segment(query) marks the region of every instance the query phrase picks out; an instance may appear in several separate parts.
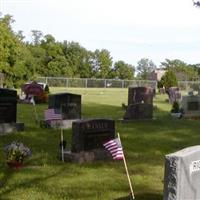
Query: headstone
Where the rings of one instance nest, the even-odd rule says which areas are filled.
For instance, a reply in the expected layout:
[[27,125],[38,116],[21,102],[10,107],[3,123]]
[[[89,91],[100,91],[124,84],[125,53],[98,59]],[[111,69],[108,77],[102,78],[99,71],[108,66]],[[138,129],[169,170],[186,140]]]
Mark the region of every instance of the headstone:
[[188,118],[197,118],[195,117],[199,118],[200,116],[200,96],[196,95],[186,95],[188,96],[183,96],[181,102],[181,109],[182,107],[184,114],[183,112],[183,117]]
[[152,119],[153,115],[153,106],[152,104],[136,103],[138,104],[133,104],[129,105],[124,116],[124,120],[135,119]]
[[24,124],[22,123],[18,123],[16,122],[17,110],[17,91],[15,90],[0,88],[0,134],[8,133],[16,131],[20,131],[24,129]]
[[178,87],[171,87],[167,89],[166,92],[168,95],[169,101],[170,103],[174,103],[176,101],[180,101],[181,99],[181,94]]
[[33,83],[30,83],[22,85],[21,90],[22,88],[22,90],[25,94],[25,95],[29,96],[28,95],[34,96],[38,96],[42,95],[44,90],[43,89],[42,85],[39,84],[35,82],[31,82]]
[[81,119],[81,95],[69,93],[61,93],[57,94],[49,95],[48,108],[60,109],[62,114],[63,119]]
[[49,88],[47,84],[43,83],[38,83],[34,81],[35,82],[27,83],[23,84],[21,87],[21,93],[20,97],[19,102],[24,103],[31,103],[31,100],[33,96],[35,101],[37,103],[46,103],[48,98]]
[[128,90],[128,106],[125,114],[123,118],[125,120],[146,119],[152,119],[153,115],[153,101],[154,91],[152,88],[148,87],[130,87]]
[[90,151],[96,149],[102,149],[103,147],[103,143],[111,139],[115,138],[115,125],[114,120],[106,119],[93,119],[89,120],[80,120],[72,123],[72,142],[71,151],[74,152]]
[[129,87],[128,92],[128,105],[133,104],[139,103],[152,104],[153,102],[153,97],[154,93],[152,88],[148,87]]
[[199,200],[200,198],[200,145],[196,146],[189,147],[174,153],[166,155],[165,158],[165,165],[164,186],[164,200]]
[[16,122],[16,118],[17,104],[17,92],[18,91],[9,89],[1,88],[0,89],[0,123],[9,123]]

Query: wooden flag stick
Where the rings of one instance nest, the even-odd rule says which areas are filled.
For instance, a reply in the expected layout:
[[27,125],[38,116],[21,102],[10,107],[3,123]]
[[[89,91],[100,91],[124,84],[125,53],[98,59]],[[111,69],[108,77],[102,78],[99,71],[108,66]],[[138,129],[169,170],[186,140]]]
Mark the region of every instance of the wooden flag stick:
[[63,129],[61,127],[61,158],[64,163],[64,154],[63,141]]
[[[123,152],[124,156],[123,154],[123,160],[126,172],[126,173],[128,180],[131,193],[132,199],[135,199],[132,186],[129,174],[128,169],[126,162],[124,151]],[[118,138],[121,144],[121,141],[119,133],[117,133],[118,137]],[[123,147],[122,148],[123,150]]]
[[36,124],[38,124],[38,117],[36,107],[37,106],[33,105],[34,107],[35,119]]

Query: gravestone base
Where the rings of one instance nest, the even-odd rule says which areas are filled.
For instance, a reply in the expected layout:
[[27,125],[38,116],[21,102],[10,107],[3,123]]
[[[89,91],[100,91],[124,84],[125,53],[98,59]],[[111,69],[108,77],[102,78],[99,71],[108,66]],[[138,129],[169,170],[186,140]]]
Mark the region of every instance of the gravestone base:
[[13,132],[19,131],[23,131],[24,129],[24,123],[0,123],[0,135],[1,135]]
[[152,119],[153,117],[153,105],[151,104],[138,103],[136,104],[132,104],[128,105],[128,107],[123,118],[125,120],[146,119]]
[[67,120],[60,120],[56,121],[58,120],[53,120],[50,122],[44,121],[46,120],[41,120],[40,123],[40,127],[43,128],[60,128],[67,129],[72,128],[72,123],[78,120],[81,120],[79,119],[69,119]]
[[[86,163],[101,160],[105,161],[112,160],[112,155],[111,157],[110,153],[103,149],[94,149],[90,151],[83,151],[78,153],[74,153],[70,151],[64,151],[64,161],[67,162],[82,163]],[[60,156],[61,158],[61,153]]]

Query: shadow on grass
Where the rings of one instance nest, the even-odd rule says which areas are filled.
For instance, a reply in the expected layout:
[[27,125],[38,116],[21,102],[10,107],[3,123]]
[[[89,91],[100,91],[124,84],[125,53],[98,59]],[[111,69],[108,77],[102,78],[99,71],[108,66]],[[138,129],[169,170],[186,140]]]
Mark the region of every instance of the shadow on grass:
[[[143,193],[141,194],[136,194],[135,196],[135,200],[162,200],[163,196],[162,198],[162,195],[154,193]],[[121,197],[113,200],[133,200],[131,196],[129,195],[130,196]]]

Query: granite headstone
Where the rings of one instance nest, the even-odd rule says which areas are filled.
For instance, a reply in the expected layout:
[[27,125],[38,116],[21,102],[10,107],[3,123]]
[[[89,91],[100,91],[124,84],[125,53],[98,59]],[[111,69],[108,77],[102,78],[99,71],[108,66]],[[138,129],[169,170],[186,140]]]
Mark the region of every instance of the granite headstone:
[[200,198],[200,145],[196,146],[194,146],[186,148],[171,154],[166,155],[165,158],[165,165],[164,186],[164,194],[163,199],[166,200],[199,200]]
[[17,92],[18,91],[9,89],[1,88],[0,89],[0,123],[7,123],[16,122],[16,118],[17,104]]
[[71,151],[74,152],[89,151],[95,149],[102,149],[103,147],[103,143],[111,139],[115,138],[115,125],[114,120],[108,119],[92,119],[88,120],[80,120],[72,123],[72,142]]
[[153,94],[153,89],[149,87],[129,87],[128,90],[128,105],[133,104],[139,103],[152,104],[153,102],[153,98],[154,92]]
[[60,109],[62,114],[63,119],[81,119],[81,95],[69,93],[61,93],[57,94],[49,95],[48,108]]
[[128,104],[125,115],[124,115],[123,119],[126,120],[145,119],[152,119],[153,115],[153,100],[154,92],[152,88],[148,87],[130,87],[128,90]]
[[17,91],[15,90],[0,88],[0,134],[3,134],[12,132],[16,131],[20,131],[24,130],[24,124],[22,123],[18,123],[16,122],[17,114]]

